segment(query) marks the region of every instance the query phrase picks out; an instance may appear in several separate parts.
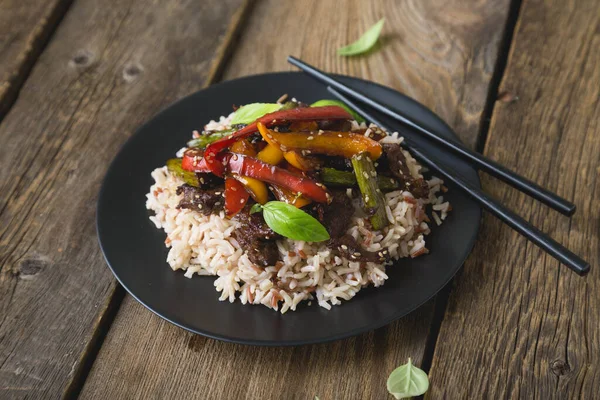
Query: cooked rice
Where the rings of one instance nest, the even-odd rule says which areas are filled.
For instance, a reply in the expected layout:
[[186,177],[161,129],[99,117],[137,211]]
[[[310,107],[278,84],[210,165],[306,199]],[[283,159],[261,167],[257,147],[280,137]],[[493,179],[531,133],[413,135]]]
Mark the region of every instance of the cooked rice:
[[[191,278],[194,274],[217,276],[213,286],[222,294],[219,299],[234,302],[237,297],[244,304],[261,304],[284,313],[290,310],[295,310],[300,302],[314,300],[322,307],[327,309],[353,297],[364,287],[371,285],[377,287],[383,285],[387,279],[386,268],[399,258],[419,256],[428,252],[424,238],[430,231],[424,207],[428,204],[434,205],[433,217],[438,225],[442,221],[436,212],[442,212],[442,220],[450,209],[450,204],[435,194],[441,189],[443,182],[435,177],[428,181],[430,192],[428,199],[416,199],[408,191],[397,191],[386,193],[386,213],[391,224],[380,232],[370,232],[366,216],[361,210],[359,197],[354,199],[355,213],[348,231],[366,251],[388,252],[392,259],[385,264],[353,261],[335,255],[323,244],[283,239],[277,241],[281,261],[274,266],[260,268],[253,264],[242,250],[232,234],[238,225],[237,221],[225,218],[224,213],[206,216],[192,210],[176,208],[181,198],[176,193],[176,188],[184,182],[169,172],[165,166],[151,172],[155,182],[147,196],[146,207],[156,214],[150,217],[158,229],[162,229],[168,234],[164,244],[170,248],[167,261],[173,270],[183,270],[186,277]],[[227,128],[230,116],[209,122],[205,127],[207,131]],[[412,176],[420,177],[420,167],[407,151],[404,151]],[[400,143],[403,139],[396,132],[383,140],[388,143]],[[354,123],[354,129],[366,129],[367,125]],[[349,188],[347,192],[351,198],[353,192]]]

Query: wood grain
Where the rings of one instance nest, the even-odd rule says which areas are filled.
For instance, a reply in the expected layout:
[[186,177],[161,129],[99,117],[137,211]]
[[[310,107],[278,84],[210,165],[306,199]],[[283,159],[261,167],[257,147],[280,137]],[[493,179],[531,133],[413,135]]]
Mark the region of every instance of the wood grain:
[[573,218],[568,219],[491,179],[484,179],[484,188],[590,262],[592,270],[586,278],[579,277],[491,217],[486,216],[478,245],[466,264],[463,274],[455,283],[440,333],[430,374],[431,384],[430,398],[496,398],[585,399],[598,398],[600,382],[600,211],[598,200],[600,193],[600,38],[600,15],[595,1],[555,1],[525,0],[523,4],[505,74],[499,91],[506,93],[496,103],[485,152],[488,156],[546,186],[576,203],[578,210]]
[[[508,2],[482,1],[465,4],[461,1],[377,2],[348,1],[342,2],[308,1],[284,2],[257,2],[225,73],[227,79],[256,73],[290,69],[285,60],[288,54],[293,54],[330,71],[345,73],[377,81],[404,91],[433,108],[458,130],[471,146],[476,140],[478,127],[507,13]],[[388,397],[385,382],[389,373],[410,356],[417,365],[422,362],[433,316],[432,302],[406,318],[387,327],[358,337],[330,344],[292,348],[260,348],[227,344],[191,335],[164,322],[128,297],[121,308],[93,367],[82,393],[82,398],[160,398],[168,395],[174,398],[188,396],[207,399],[270,398],[312,399],[317,394],[321,399],[348,398],[384,398]],[[383,44],[377,52],[358,58],[337,58],[335,49],[359,36],[361,32],[384,15],[387,19]]]
[[50,0],[46,1],[26,0],[0,0],[0,121],[13,102],[23,82],[47,41],[73,0]]
[[19,98],[0,126],[0,253],[0,398],[56,398],[70,388],[115,290],[115,282],[101,255],[95,233],[95,204],[100,182],[110,161],[124,141],[143,122],[172,101],[201,88],[211,71],[213,55],[221,51],[232,16],[235,20],[243,1],[115,1],[98,3],[90,0],[80,0],[74,4],[36,65],[21,91]]

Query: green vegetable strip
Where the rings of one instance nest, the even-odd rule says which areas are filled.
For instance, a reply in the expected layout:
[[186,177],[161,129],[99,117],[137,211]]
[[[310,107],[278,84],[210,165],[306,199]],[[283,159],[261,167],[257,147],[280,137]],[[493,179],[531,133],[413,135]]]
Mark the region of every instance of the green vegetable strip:
[[359,188],[363,196],[364,205],[367,212],[371,216],[370,219],[373,229],[380,230],[389,224],[385,209],[385,200],[383,194],[377,185],[377,174],[372,161],[367,153],[360,153],[352,158],[352,163]]
[[233,130],[229,129],[228,130],[218,131],[212,133],[206,134],[202,134],[200,137],[193,139],[187,143],[188,147],[200,148],[204,148],[211,143],[216,141],[226,136],[227,136],[233,132]]
[[177,158],[173,159],[169,159],[166,164],[169,171],[177,176],[181,178],[188,184],[192,186],[199,187],[200,185],[197,177],[194,172],[187,171],[182,169],[182,160]]
[[[356,175],[353,172],[343,171],[332,168],[322,168],[320,171],[320,177],[324,184],[332,186],[352,187],[357,185]],[[398,181],[392,178],[382,176],[378,176],[377,181],[378,187],[383,191],[392,191],[400,188]]]

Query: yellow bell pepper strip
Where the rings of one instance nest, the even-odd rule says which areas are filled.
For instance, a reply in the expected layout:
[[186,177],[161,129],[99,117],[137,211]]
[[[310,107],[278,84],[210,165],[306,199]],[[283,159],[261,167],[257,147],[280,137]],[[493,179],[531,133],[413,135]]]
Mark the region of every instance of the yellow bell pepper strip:
[[234,173],[233,177],[243,185],[243,186],[257,203],[264,204],[268,201],[268,191],[265,183],[257,179],[244,176],[236,175]]
[[306,198],[300,194],[296,194],[292,192],[277,185],[272,185],[273,192],[278,200],[282,201],[295,206],[295,207],[300,208],[311,203],[311,200]]
[[342,156],[346,158],[351,158],[360,153],[366,152],[372,160],[378,159],[382,153],[382,147],[378,142],[359,134],[348,132],[321,131],[308,133],[302,132],[290,132],[282,133],[271,130],[259,122],[257,126],[264,139],[270,143],[277,144],[284,153],[290,150],[300,151],[302,155],[312,154],[324,154],[334,156]]
[[251,156],[253,157],[256,156],[256,151],[253,146],[248,140],[249,139],[244,139],[234,143],[231,147],[231,152]]
[[279,164],[283,160],[284,156],[283,152],[279,148],[276,144],[268,144],[260,151],[256,157],[260,160],[268,164],[275,165]]
[[271,126],[276,123],[290,121],[306,121],[311,120],[316,121],[324,119],[334,120],[345,119],[354,119],[346,110],[338,106],[326,106],[324,107],[317,107],[297,108],[286,110],[280,110],[263,116],[253,123],[248,125],[232,134],[214,142],[208,145],[205,152],[206,165],[216,176],[223,176],[225,166],[219,163],[217,155],[228,148],[239,140],[247,137],[257,131],[257,123],[259,122],[267,126]]
[[284,153],[284,157],[288,163],[297,168],[303,171],[311,171],[316,169],[321,165],[317,159],[311,157],[305,156],[300,155],[297,151],[289,151]]

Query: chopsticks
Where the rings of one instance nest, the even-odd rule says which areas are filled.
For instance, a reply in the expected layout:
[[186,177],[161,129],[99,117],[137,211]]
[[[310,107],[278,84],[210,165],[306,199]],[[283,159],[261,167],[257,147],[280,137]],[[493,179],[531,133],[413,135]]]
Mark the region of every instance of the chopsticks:
[[[526,179],[498,164],[453,142],[444,139],[431,132],[405,117],[389,109],[385,106],[348,87],[321,71],[291,56],[287,60],[312,76],[329,85],[328,89],[332,94],[345,103],[365,119],[390,132],[395,131],[389,128],[373,115],[341,93],[337,89],[371,106],[377,110],[399,121],[416,129],[429,137],[433,135],[435,141],[456,153],[470,160],[484,170],[502,179],[520,189],[522,185],[527,188],[524,192],[565,214],[572,215],[576,207],[571,203],[548,191],[530,182]],[[405,144],[409,151],[430,168],[435,170],[462,190],[485,209],[575,272],[583,276],[589,272],[590,266],[587,262],[510,210],[467,181],[457,172],[430,156],[410,139],[405,137]]]
[[575,212],[576,206],[569,201],[525,178],[496,162],[451,140],[445,138],[418,124],[407,117],[379,102],[366,96],[362,93],[349,87],[318,69],[292,56],[288,56],[288,62],[298,67],[311,76],[322,82],[392,118],[409,127],[414,129],[437,144],[446,148],[463,158],[471,162],[480,169],[501,180],[528,195],[565,215],[570,216]]
[[[417,148],[411,140],[405,137],[405,144],[412,154],[429,167],[436,170],[448,180],[452,182],[492,214],[534,243],[575,272],[582,276],[589,272],[590,266],[587,262],[510,210],[468,182],[457,172],[424,153],[421,149]],[[389,132],[393,131],[372,115],[333,88],[327,87],[330,92],[367,120]]]

